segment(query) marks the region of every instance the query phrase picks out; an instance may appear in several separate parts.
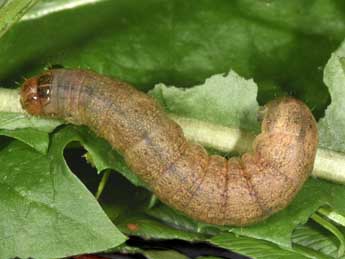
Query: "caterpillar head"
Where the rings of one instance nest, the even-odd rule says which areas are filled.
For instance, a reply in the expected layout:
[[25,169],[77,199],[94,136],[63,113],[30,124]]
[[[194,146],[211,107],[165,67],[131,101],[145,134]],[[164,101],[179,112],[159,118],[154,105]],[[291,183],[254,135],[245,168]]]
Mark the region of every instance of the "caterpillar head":
[[23,84],[21,88],[20,95],[20,101],[23,108],[29,113],[33,115],[44,115],[44,107],[49,104],[50,100],[52,78],[51,73],[48,72],[41,75],[27,79]]

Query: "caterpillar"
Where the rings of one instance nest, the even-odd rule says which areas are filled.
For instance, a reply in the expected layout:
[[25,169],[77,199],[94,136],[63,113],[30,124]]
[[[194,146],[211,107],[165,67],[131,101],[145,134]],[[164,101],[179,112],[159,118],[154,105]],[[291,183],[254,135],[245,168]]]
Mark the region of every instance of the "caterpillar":
[[90,71],[66,69],[53,69],[26,80],[21,87],[21,104],[28,113],[33,115],[59,118],[74,124],[88,126],[99,136],[105,139],[123,155],[127,164],[151,189],[161,201],[197,220],[211,224],[241,226],[257,223],[287,206],[301,188],[312,170],[318,143],[318,134],[315,119],[305,104],[291,97],[285,97],[268,102],[264,107],[260,134],[254,140],[252,153],[246,153],[240,157],[233,157],[228,160],[221,156],[208,154],[202,146],[186,141],[181,128],[165,114],[162,108],[149,96],[126,83],[103,76]]

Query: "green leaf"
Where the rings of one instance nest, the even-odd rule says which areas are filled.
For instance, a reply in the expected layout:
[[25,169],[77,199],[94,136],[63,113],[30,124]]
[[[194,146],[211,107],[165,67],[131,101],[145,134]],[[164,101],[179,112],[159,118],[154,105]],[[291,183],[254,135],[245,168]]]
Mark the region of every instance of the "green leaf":
[[319,224],[327,230],[331,232],[338,240],[339,242],[338,257],[340,257],[344,255],[345,244],[345,240],[344,235],[338,228],[326,219],[321,216],[317,213],[314,213],[311,217],[312,220]]
[[8,31],[10,27],[14,25],[25,13],[27,11],[39,1],[40,0],[24,0],[18,1],[12,0],[8,0],[6,1],[0,5],[0,38]]
[[95,4],[96,2],[107,1],[105,0],[80,0],[71,2],[70,0],[43,0],[45,1],[41,1],[27,12],[22,19],[22,21],[41,18],[47,15],[66,10],[83,6],[91,4]]
[[175,210],[161,203],[150,209],[145,213],[163,222],[168,225],[173,226],[178,229],[181,229],[199,234],[212,235],[218,234],[222,228],[222,227],[212,225],[196,221],[187,216],[182,213]]
[[306,223],[310,216],[315,211],[322,205],[327,204],[339,211],[339,213],[345,213],[345,207],[343,203],[343,198],[345,195],[345,188],[341,185],[337,185],[321,180],[312,179],[308,181],[292,203],[285,209],[272,216],[263,222],[252,226],[239,228],[231,227],[224,227],[214,226],[194,221],[187,217],[165,206],[160,205],[155,207],[147,212],[154,217],[163,221],[170,225],[174,225],[176,228],[185,229],[197,233],[218,234],[220,230],[227,230],[242,236],[246,236],[258,239],[266,240],[276,244],[282,247],[291,248],[291,239],[294,229],[299,225]]
[[2,135],[10,137],[15,138],[27,144],[38,151],[45,154],[48,150],[49,141],[49,137],[47,133],[39,130],[37,130],[30,128],[24,128],[26,129],[8,130],[1,130],[0,128],[0,135]]
[[190,258],[176,251],[170,250],[147,250],[142,253],[149,259],[163,259],[161,258],[168,259],[186,259]]
[[1,241],[0,258],[12,258],[18,256],[24,258],[32,257],[39,258],[58,258],[83,253],[102,251],[120,244],[126,239],[114,226],[103,212],[93,197],[87,190],[69,170],[62,157],[63,147],[71,140],[63,133],[57,133],[53,139],[52,146],[47,155],[40,154],[29,147],[17,141],[13,142],[0,151],[1,163],[0,175],[1,193],[0,237]]
[[337,51],[333,53],[325,68],[324,75],[324,80],[329,89],[331,95],[332,101],[328,107],[325,113],[325,117],[320,120],[319,125],[320,145],[326,148],[342,152],[345,152],[345,133],[344,129],[345,125],[345,117],[344,113],[345,105],[344,97],[345,91],[344,92],[345,72],[345,40]]
[[307,221],[311,214],[321,206],[327,204],[338,211],[340,213],[345,214],[345,207],[342,200],[345,195],[345,190],[344,186],[331,183],[326,181],[314,179],[309,179],[300,192],[290,205],[285,209],[269,218],[265,221],[259,224],[244,228],[236,228],[232,230],[238,234],[267,240],[288,248],[291,244],[291,236],[293,231],[298,225],[303,224]]
[[50,132],[56,128],[57,126],[61,125],[61,122],[57,120],[46,119],[32,116],[26,114],[20,113],[4,112],[0,112],[0,129],[11,130],[27,128],[35,128],[41,131],[49,133]]
[[176,251],[172,250],[157,250],[159,249],[153,250],[145,250],[137,247],[125,245],[121,245],[123,246],[118,247],[112,251],[116,252],[119,252],[127,254],[141,254],[150,259],[186,259],[190,258]]
[[[57,127],[63,123],[61,121],[30,116],[26,114],[6,112],[0,112],[0,135],[3,135],[15,138],[22,141],[43,153],[47,151],[49,143],[49,138],[48,133],[52,132]],[[75,141],[81,141],[89,153],[99,173],[100,172],[106,169],[113,169],[122,173],[134,184],[138,186],[144,186],[140,179],[128,168],[124,161],[123,157],[118,154],[106,141],[99,138],[92,132],[86,128],[81,128],[75,127],[70,131],[74,131],[71,135],[75,135]]]
[[110,146],[105,140],[98,137],[92,131],[85,127],[70,126],[64,129],[64,131],[66,134],[70,135],[71,140],[75,141],[79,141],[88,152],[91,157],[93,163],[97,169],[98,173],[106,169],[113,169],[119,172],[123,175],[132,183],[136,186],[145,186],[143,182],[131,171],[125,163],[123,157]]
[[157,84],[150,94],[157,99],[167,112],[186,117],[200,120],[231,127],[246,129],[252,131],[259,128],[256,117],[256,112],[259,106],[256,100],[257,92],[257,87],[253,80],[245,80],[232,70],[226,75],[214,75],[207,79],[204,84],[181,90],[175,87],[168,87],[163,84]]
[[[338,253],[339,241],[330,233],[319,225],[309,223],[303,226],[298,226],[294,232],[292,238],[293,243],[307,247],[308,247],[325,255],[328,255],[334,258],[338,258]],[[339,257],[344,259],[344,257]]]
[[146,239],[180,239],[188,241],[199,241],[204,240],[208,236],[200,233],[189,232],[191,231],[176,228],[176,226],[170,226],[143,214],[132,212],[127,213],[129,214],[124,214],[120,217],[115,220],[117,226],[124,234],[131,235],[140,236]]
[[226,233],[214,237],[209,240],[212,244],[219,246],[250,257],[254,259],[278,258],[283,259],[304,259],[308,258],[294,251],[283,249],[274,244],[268,242],[250,238],[246,237],[236,236],[231,233]]
[[42,153],[46,153],[48,149],[49,143],[49,134],[47,134],[51,132],[62,123],[56,120],[51,120],[40,118],[30,116],[26,114],[6,112],[0,112],[0,135],[4,135],[10,137],[15,138],[25,143]]
[[0,79],[6,82],[21,81],[23,74],[33,74],[49,64],[60,64],[70,67],[78,67],[92,69],[100,73],[110,75],[132,83],[143,89],[148,89],[159,81],[169,84],[184,86],[197,84],[211,75],[228,71],[232,69],[244,76],[255,78],[259,86],[259,102],[264,102],[279,94],[286,92],[293,93],[308,103],[319,114],[328,103],[328,93],[322,83],[322,68],[328,58],[330,53],[339,43],[345,35],[345,23],[342,0],[321,0],[307,4],[298,0],[283,2],[258,2],[254,0],[240,1],[202,0],[195,4],[166,0],[160,1],[151,0],[141,3],[134,1],[91,1],[78,7],[66,5],[66,1],[50,1],[60,11],[52,12],[48,9],[47,15],[20,23],[0,41]]

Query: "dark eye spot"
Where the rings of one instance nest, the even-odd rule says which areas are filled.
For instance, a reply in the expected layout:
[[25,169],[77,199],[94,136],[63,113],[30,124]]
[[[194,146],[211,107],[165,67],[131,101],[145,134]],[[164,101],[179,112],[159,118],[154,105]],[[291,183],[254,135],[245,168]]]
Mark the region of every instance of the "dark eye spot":
[[38,96],[41,98],[46,98],[50,97],[50,87],[46,86],[48,87],[38,87],[37,92]]

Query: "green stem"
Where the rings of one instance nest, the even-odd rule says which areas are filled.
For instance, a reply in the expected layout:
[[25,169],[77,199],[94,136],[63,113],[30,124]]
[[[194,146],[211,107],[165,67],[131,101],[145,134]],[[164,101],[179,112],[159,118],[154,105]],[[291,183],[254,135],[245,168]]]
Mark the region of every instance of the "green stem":
[[342,215],[329,208],[321,208],[317,210],[322,215],[328,218],[334,222],[340,225],[345,227],[345,217]]
[[[251,146],[255,137],[255,136],[236,128],[231,128],[213,124],[193,119],[185,118],[174,115],[169,116],[178,123],[183,129],[185,136],[190,140],[201,144],[207,147],[226,152],[234,152],[243,153],[251,150]],[[322,148],[318,148],[315,160],[314,167],[312,174],[313,176],[324,179],[343,184],[345,184],[345,154],[329,150]]]
[[98,200],[100,197],[106,185],[106,184],[108,181],[110,174],[111,171],[109,170],[105,170],[107,171],[104,171],[102,178],[98,186],[97,193],[96,191],[95,198]]
[[0,88],[0,112],[12,112],[23,113],[24,111],[21,106],[19,99],[18,89],[10,89]]
[[149,201],[148,208],[149,209],[153,208],[157,203],[158,201],[158,199],[156,195],[152,194]]
[[237,128],[232,128],[214,124],[194,119],[181,117],[169,113],[169,117],[179,124],[182,128],[186,138],[194,142],[200,143],[202,145],[206,147],[225,152],[233,152],[244,153],[251,150],[252,145],[255,135],[245,132]]
[[[201,144],[210,148],[225,152],[234,152],[243,153],[251,150],[252,143],[255,137],[254,135],[237,128],[231,128],[194,119],[186,118],[170,114],[169,116],[181,126],[187,139]],[[328,150],[322,148],[318,148],[312,175],[324,179],[333,181],[339,183],[345,184],[345,154]],[[19,101],[18,90],[12,90],[0,88],[0,112],[17,112],[22,113],[24,112],[20,105]]]

